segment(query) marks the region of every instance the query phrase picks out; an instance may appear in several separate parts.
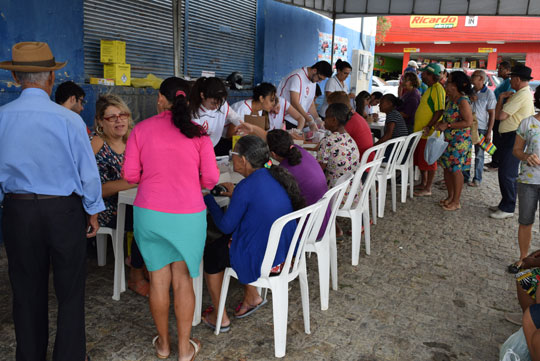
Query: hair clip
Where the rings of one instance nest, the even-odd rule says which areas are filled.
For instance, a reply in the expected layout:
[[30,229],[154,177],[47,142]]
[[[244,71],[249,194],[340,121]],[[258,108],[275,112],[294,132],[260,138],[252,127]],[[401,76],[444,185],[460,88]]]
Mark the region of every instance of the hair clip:
[[270,160],[264,164],[264,167],[268,169],[270,169],[272,165],[273,164],[271,160]]
[[293,149],[294,148],[294,144],[290,145],[289,149]]
[[186,93],[184,91],[180,90],[178,90],[175,94],[176,98],[177,97],[181,95],[184,95],[182,96],[186,97]]

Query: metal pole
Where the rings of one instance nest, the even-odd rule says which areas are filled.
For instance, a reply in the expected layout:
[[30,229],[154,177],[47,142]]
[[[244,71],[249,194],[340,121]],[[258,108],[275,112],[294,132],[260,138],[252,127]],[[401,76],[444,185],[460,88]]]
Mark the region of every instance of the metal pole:
[[333,20],[332,25],[332,31],[331,58],[331,65],[333,68],[334,60],[334,48],[335,32],[336,12],[336,0],[333,0],[332,19]]

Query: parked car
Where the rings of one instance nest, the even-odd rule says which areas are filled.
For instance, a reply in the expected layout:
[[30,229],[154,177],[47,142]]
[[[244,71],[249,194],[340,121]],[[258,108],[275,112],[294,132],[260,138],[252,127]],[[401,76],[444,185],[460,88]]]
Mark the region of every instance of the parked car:
[[[498,85],[502,82],[502,78],[498,77],[496,71],[481,69],[480,70],[486,71],[486,84],[489,89],[494,90],[495,90]],[[451,68],[446,70],[450,73],[458,70],[463,71],[470,77],[475,70],[478,70],[476,69],[462,68],[456,69]]]
[[392,86],[397,86],[395,87],[399,86],[399,80],[387,80],[386,83],[387,85]]
[[372,80],[372,87],[371,91],[372,93],[378,91],[382,93],[383,95],[389,93],[394,95],[397,96],[398,92],[398,86],[396,86],[388,85],[384,80],[379,77],[373,75]]

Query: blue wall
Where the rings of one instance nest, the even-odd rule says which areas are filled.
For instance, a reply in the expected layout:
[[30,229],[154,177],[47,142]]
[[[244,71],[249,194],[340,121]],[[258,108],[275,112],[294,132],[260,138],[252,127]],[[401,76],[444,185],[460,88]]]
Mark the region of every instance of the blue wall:
[[[57,61],[68,61],[67,65],[56,73],[58,81],[71,80],[78,82],[84,82],[83,16],[83,0],[46,1],[40,0],[1,0],[0,5],[0,61],[11,59],[11,48],[13,44],[25,41],[39,41],[48,43]],[[6,86],[6,81],[12,80],[10,72],[0,69],[0,86]]]
[[[257,12],[257,32],[256,55],[255,83],[266,81],[278,85],[281,79],[291,71],[304,66],[309,66],[317,62],[318,50],[319,32],[332,34],[332,20],[316,13],[297,7],[277,2],[273,0],[259,0]],[[340,25],[336,23],[335,35],[348,38],[348,60],[350,63],[353,49],[363,49],[361,38],[361,33]],[[374,53],[375,41],[371,41],[372,49],[366,49]],[[324,82],[320,86],[324,90]]]

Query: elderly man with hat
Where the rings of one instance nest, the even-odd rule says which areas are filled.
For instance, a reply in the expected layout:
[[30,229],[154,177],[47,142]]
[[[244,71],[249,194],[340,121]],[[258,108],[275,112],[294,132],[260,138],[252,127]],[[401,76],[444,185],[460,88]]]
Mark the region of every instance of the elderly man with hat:
[[500,94],[495,110],[495,117],[500,120],[498,131],[500,135],[500,141],[497,150],[499,162],[498,174],[499,186],[502,198],[498,205],[490,208],[491,212],[490,218],[501,219],[512,217],[515,211],[517,186],[516,182],[519,170],[519,166],[520,160],[513,155],[513,149],[516,131],[522,120],[534,114],[533,96],[528,85],[531,78],[531,68],[521,65],[512,68],[510,75],[510,81],[511,87],[517,92],[508,91]]
[[86,270],[86,237],[94,237],[98,229],[97,214],[104,209],[99,173],[83,122],[79,115],[53,102],[50,97],[55,78],[55,71],[65,66],[66,62],[57,63],[47,43],[23,42],[12,46],[12,60],[0,62],[0,68],[12,71],[13,79],[23,87],[20,97],[0,108],[0,201],[3,205],[3,233],[13,294],[13,314],[17,344],[16,361],[45,360],[48,346],[48,299],[49,269],[52,264],[55,293],[58,301],[57,329],[53,357],[55,361],[82,361],[86,359],[85,319],[84,306]]

